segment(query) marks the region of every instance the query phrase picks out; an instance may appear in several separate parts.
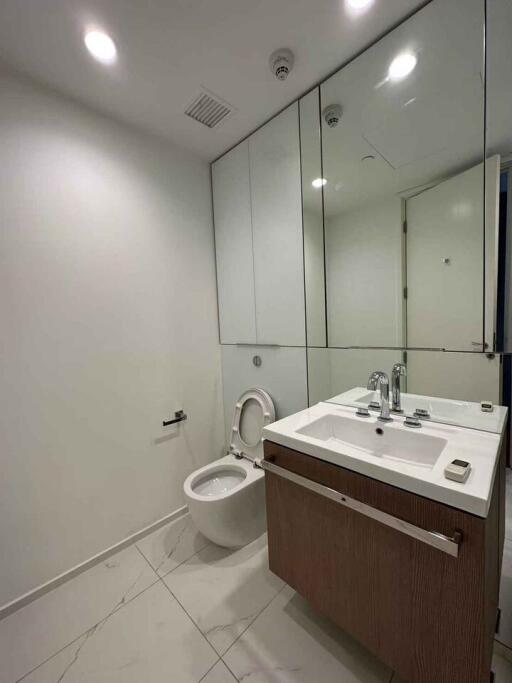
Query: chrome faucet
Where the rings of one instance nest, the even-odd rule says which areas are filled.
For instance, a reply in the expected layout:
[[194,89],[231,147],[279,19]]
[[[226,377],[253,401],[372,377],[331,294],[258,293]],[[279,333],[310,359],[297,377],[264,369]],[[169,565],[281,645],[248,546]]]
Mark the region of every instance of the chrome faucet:
[[373,371],[368,380],[367,389],[373,391],[380,389],[380,407],[381,411],[378,419],[382,421],[391,421],[389,403],[389,380],[387,374],[382,371]]
[[391,383],[392,385],[392,411],[398,413],[402,413],[401,401],[400,378],[406,375],[406,367],[404,363],[398,362],[394,364],[392,371]]

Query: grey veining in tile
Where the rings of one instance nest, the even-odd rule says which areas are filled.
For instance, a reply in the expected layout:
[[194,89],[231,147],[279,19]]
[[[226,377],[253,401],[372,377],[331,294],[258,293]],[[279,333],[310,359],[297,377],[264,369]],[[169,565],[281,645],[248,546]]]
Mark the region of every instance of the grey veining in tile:
[[217,656],[193,623],[163,585],[158,582],[97,626],[27,676],[23,683],[153,683],[169,681],[183,683],[197,683],[215,662]]
[[256,541],[238,550],[232,551],[213,545],[209,545],[164,578],[165,582],[219,654],[223,654],[283,586],[283,582],[268,570],[268,560],[265,535]]
[[229,670],[223,662],[219,661],[208,673],[201,681],[201,683],[237,683],[236,679],[233,676]]
[[329,621],[318,615],[291,588],[286,587],[269,605],[224,656],[224,660],[239,681],[246,683],[324,683],[342,682],[347,683],[388,683],[392,671],[346,634]]
[[507,539],[505,540],[500,590],[499,604],[501,609],[501,616],[500,620],[499,631],[496,637],[500,642],[509,647],[512,647],[512,541]]
[[131,546],[58,587],[0,622],[0,683],[12,683],[54,654],[159,579],[135,547]]
[[163,527],[137,542],[137,546],[160,576],[164,576],[207,545],[208,541],[198,532],[189,514]]

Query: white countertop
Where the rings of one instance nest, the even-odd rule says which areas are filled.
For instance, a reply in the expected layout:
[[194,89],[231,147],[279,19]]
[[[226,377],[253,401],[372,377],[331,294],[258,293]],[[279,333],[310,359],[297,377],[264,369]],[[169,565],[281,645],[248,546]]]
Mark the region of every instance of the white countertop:
[[[502,435],[475,429],[424,421],[420,430],[413,430],[404,426],[402,417],[396,417],[392,423],[379,422],[376,415],[369,418],[356,418],[354,408],[338,405],[328,402],[324,402],[280,420],[264,428],[263,435],[265,439],[370,477],[383,482],[482,517],[487,517],[497,467]],[[328,441],[296,432],[314,421],[328,414],[350,417],[357,421],[363,419],[368,423],[387,430],[406,430],[444,439],[448,442],[433,467],[383,458],[370,452],[340,440]],[[444,469],[454,458],[471,462],[472,469],[466,483],[458,483],[445,478]]]
[[[462,426],[501,434],[504,428],[508,410],[505,406],[494,405],[492,412],[482,412],[480,403],[406,393],[401,392],[402,406],[406,414],[412,414],[416,408],[427,408],[433,421]],[[356,387],[331,398],[326,402],[344,405],[368,405],[369,399],[366,398],[370,395],[379,401],[379,391],[373,392],[363,387]]]

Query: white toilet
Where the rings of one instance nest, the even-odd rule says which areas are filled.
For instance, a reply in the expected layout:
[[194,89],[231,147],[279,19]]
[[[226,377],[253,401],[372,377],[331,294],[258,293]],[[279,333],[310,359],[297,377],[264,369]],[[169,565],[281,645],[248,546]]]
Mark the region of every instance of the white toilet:
[[[184,492],[190,514],[196,526],[203,535],[218,545],[233,548],[244,546],[262,534],[266,528],[264,470],[255,467],[252,461],[263,457],[262,428],[275,421],[275,411],[272,399],[265,391],[255,388],[245,392],[236,403],[231,435],[229,454],[193,472],[184,482]],[[246,456],[238,458],[234,453]]]

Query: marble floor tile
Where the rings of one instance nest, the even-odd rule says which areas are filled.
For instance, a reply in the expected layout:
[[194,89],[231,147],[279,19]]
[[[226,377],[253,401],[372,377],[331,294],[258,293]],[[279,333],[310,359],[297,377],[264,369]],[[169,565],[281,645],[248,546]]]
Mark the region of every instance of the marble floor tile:
[[506,659],[502,656],[495,653],[493,659],[492,667],[495,674],[495,683],[512,683],[512,662]]
[[512,541],[507,539],[505,540],[500,590],[499,604],[501,609],[501,615],[499,629],[496,639],[508,647],[512,649]]
[[188,514],[164,526],[137,542],[136,545],[153,567],[158,574],[162,577],[210,543],[197,530],[190,516]]
[[153,583],[159,579],[135,547],[131,546],[86,571],[0,621],[0,683],[12,683],[67,645]]
[[157,583],[81,637],[23,679],[24,683],[160,683],[165,681],[180,683],[198,683],[218,657],[190,619],[162,583]]
[[272,599],[283,586],[283,582],[268,570],[268,560],[266,542],[266,534],[253,543],[234,551],[218,547],[212,544],[202,550],[165,577],[164,581],[219,654],[223,654]]
[[387,683],[391,677],[391,670],[380,662],[365,649],[333,624],[316,613],[290,588],[286,586],[235,643],[225,655],[224,660],[239,681],[254,683]]
[[223,662],[219,661],[206,675],[202,680],[201,678],[201,683],[237,683],[237,681]]

